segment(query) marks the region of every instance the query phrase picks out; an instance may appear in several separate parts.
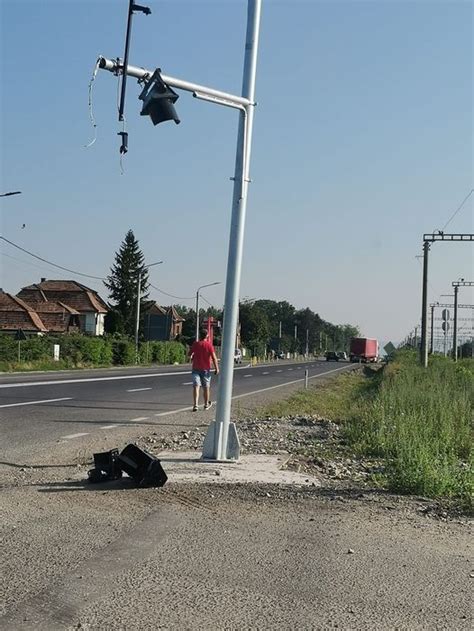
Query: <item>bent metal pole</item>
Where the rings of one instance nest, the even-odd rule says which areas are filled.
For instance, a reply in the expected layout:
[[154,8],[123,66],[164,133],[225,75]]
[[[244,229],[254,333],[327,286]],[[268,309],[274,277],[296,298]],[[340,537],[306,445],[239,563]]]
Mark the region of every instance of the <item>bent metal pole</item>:
[[[255,84],[261,8],[261,0],[249,0],[248,5],[246,40],[242,90],[242,96],[251,103],[240,113],[235,165],[232,210],[225,294],[222,353],[215,422],[213,458],[219,460],[238,459],[239,453],[229,453],[228,444],[234,365],[234,351],[237,328],[242,257],[249,176],[249,165],[251,149],[254,108]],[[211,455],[203,452],[203,456],[208,457]]]

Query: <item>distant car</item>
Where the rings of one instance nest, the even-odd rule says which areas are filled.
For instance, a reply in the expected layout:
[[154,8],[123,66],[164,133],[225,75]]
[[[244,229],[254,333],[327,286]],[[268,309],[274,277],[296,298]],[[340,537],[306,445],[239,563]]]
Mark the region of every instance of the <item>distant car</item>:
[[346,352],[340,351],[341,352],[337,352],[337,355],[340,360],[348,361],[347,360],[348,358]]
[[326,354],[326,361],[339,361],[339,358],[337,353],[333,351],[328,351]]
[[240,349],[235,349],[234,352],[234,363],[237,364],[241,364],[242,362],[242,353]]

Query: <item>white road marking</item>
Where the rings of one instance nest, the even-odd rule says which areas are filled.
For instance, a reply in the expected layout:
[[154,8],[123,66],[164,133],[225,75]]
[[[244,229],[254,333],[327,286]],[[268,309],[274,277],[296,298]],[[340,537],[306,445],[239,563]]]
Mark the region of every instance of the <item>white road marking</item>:
[[138,392],[143,391],[150,390],[153,388],[149,387],[145,387],[147,388],[128,389],[127,392]]
[[277,373],[279,373],[283,372],[281,369],[280,370],[276,370]]
[[6,404],[0,405],[0,408],[15,407],[19,406],[32,405],[46,403],[63,401],[72,399],[72,397],[67,397],[63,398],[58,398],[46,400],[41,400],[24,402],[20,403]]
[[72,439],[84,436],[89,435],[89,432],[85,432],[87,433],[79,433],[63,436],[60,438],[65,439]]
[[252,374],[248,374],[243,376],[245,378],[254,376]]
[[297,367],[298,370],[302,369],[302,367]]
[[24,382],[12,384],[0,384],[0,388],[6,388],[27,387],[32,386],[55,385],[78,383],[83,383],[101,381],[107,381],[131,379],[147,378],[154,377],[154,378],[161,377],[189,374],[189,370],[185,371],[180,371],[165,373],[131,375],[129,375],[106,377],[84,378],[76,379],[58,380],[31,382]]
[[270,373],[268,371],[264,371],[263,373],[262,371],[262,375],[267,375]]
[[189,385],[193,385],[193,382],[184,382],[182,385],[188,386]]
[[112,424],[114,425],[109,425],[100,427],[99,429],[104,430],[114,428],[119,426],[117,425]]
[[291,371],[293,370],[293,368],[289,368],[286,370]]
[[138,422],[148,420],[149,417],[136,417],[138,418],[130,419],[130,422]]
[[158,417],[165,416],[175,414],[186,411],[188,411],[192,410],[192,407],[190,406],[187,407],[178,409],[167,412],[157,413],[153,416]]
[[[256,394],[266,391],[290,385],[297,383],[303,383],[305,380],[305,378],[301,378],[292,381],[281,384],[276,385],[246,393],[239,395],[233,396],[232,399],[237,399]],[[326,372],[311,376],[308,378],[311,379],[317,378],[331,373],[336,372],[343,370],[347,368],[346,366],[340,368],[331,370]]]
[[[302,383],[306,380],[303,378],[295,380],[281,384],[260,389],[247,393],[239,395],[233,396],[232,399],[237,399],[274,389],[290,385],[297,383]],[[183,412],[191,411],[193,407],[189,406],[165,412],[155,414],[154,417],[162,417],[177,414]],[[311,376],[308,378],[311,379],[317,378],[331,373],[340,371],[348,368],[348,365],[340,368],[334,369],[326,372]]]

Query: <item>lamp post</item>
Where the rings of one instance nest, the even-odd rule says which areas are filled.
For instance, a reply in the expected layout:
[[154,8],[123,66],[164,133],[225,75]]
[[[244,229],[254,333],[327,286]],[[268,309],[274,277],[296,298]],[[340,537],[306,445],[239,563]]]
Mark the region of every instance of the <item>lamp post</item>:
[[195,337],[196,341],[199,341],[199,293],[201,289],[212,286],[217,285],[222,283],[219,281],[200,286],[197,290],[196,295],[196,324]]
[[138,273],[137,292],[136,322],[135,325],[135,345],[136,361],[138,364],[138,356],[139,331],[140,313],[141,291],[141,279],[143,271],[148,269],[153,266],[158,265],[163,263],[163,261],[159,261],[154,263],[147,265],[139,269]]

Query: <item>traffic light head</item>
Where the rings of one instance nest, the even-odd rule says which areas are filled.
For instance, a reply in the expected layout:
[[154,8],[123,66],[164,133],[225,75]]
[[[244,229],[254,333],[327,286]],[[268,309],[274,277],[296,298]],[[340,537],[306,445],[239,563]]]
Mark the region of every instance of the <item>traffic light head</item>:
[[143,101],[143,106],[140,114],[143,116],[149,115],[154,125],[158,124],[165,121],[172,120],[179,125],[180,120],[175,109],[174,104],[180,96],[165,84],[161,77],[160,71],[158,68],[146,83],[144,89],[138,98]]

